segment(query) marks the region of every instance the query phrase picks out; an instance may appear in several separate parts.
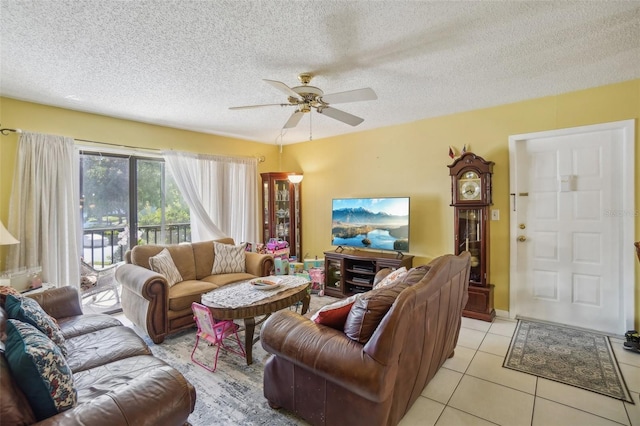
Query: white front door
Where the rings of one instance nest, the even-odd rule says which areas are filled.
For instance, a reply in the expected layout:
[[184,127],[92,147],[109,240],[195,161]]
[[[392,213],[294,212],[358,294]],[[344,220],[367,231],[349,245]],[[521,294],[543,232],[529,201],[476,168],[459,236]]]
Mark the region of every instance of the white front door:
[[634,310],[633,295],[634,175],[633,171],[634,123],[629,121],[510,137],[511,165],[511,250],[510,315],[544,320],[617,334],[622,334],[633,325]]

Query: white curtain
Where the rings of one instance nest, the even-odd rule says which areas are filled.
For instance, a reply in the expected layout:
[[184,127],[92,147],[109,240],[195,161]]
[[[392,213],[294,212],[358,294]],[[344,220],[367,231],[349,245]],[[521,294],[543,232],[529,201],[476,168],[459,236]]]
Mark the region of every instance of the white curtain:
[[191,211],[191,227],[192,241],[203,241],[231,236],[236,243],[258,241],[257,201],[257,159],[204,155],[173,151],[164,151],[163,157]]
[[10,270],[41,266],[43,281],[59,286],[71,285],[79,288],[80,281],[79,262],[79,188],[78,161],[73,138],[26,132],[21,134],[19,141],[17,161],[10,200],[9,223],[9,230],[21,243],[10,247],[7,265]]

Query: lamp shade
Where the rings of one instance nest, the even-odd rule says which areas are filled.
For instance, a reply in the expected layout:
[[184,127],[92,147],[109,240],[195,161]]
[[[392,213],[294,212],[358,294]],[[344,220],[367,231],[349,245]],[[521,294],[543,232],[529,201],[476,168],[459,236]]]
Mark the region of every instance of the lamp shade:
[[288,180],[292,183],[297,184],[295,183],[300,183],[303,179],[303,175],[299,174],[290,174],[292,175],[288,175]]
[[10,234],[1,221],[0,222],[0,245],[5,245],[16,244],[20,242]]

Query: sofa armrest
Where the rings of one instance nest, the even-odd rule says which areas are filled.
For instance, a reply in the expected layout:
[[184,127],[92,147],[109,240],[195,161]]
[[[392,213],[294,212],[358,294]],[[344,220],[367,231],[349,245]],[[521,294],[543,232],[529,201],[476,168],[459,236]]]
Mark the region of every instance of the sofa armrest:
[[246,268],[246,272],[255,276],[260,277],[266,276],[270,275],[274,267],[274,263],[273,256],[268,254],[261,254],[253,252],[246,252],[245,263]]
[[54,318],[58,319],[62,318],[75,316],[83,314],[78,290],[70,286],[66,286],[47,290],[27,296],[35,300],[42,307],[45,312]]
[[131,425],[167,425],[182,426],[187,422],[189,414],[194,410],[196,395],[194,387],[176,370],[169,366],[163,366],[139,376],[134,377],[127,385],[83,403],[69,410],[63,412],[37,423],[38,426],[51,425],[90,425],[94,426]]
[[116,271],[116,279],[122,286],[122,293],[121,302],[124,314],[131,321],[146,332],[155,343],[161,343],[166,335],[168,327],[168,284],[166,278],[162,275],[140,266],[129,264],[123,264]]
[[314,322],[292,311],[282,310],[271,315],[262,327],[260,340],[264,349],[269,352],[347,389],[371,401],[380,402],[385,400],[391,393],[395,378],[388,376],[396,371],[377,362],[365,353],[361,344],[348,338],[343,332]]

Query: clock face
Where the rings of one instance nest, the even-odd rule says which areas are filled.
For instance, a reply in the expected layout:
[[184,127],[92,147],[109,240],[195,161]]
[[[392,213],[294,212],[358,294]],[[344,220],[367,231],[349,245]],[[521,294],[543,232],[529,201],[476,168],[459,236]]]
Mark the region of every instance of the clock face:
[[481,194],[480,179],[474,179],[472,180],[460,180],[459,193],[462,199],[467,200],[480,200]]

